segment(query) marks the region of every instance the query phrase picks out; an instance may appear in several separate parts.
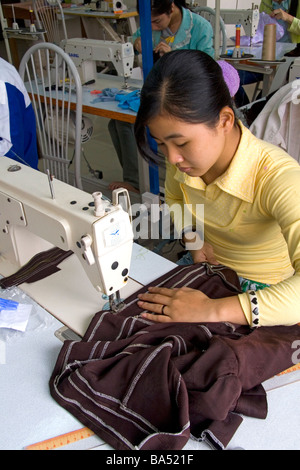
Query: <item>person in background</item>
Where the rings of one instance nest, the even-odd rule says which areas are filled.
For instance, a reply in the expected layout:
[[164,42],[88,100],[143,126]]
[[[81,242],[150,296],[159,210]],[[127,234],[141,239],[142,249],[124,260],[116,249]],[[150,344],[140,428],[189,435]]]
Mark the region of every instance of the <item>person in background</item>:
[[[194,49],[203,51],[213,57],[214,55],[213,42],[213,32],[211,24],[201,16],[192,12],[186,8],[186,4],[184,0],[151,0],[151,23],[153,35],[153,46],[154,58],[157,58],[172,50],[181,49]],[[113,182],[108,186],[112,190],[121,187],[137,192],[139,188],[138,158],[136,145],[134,137],[133,125],[129,123],[114,120],[110,120],[108,127],[110,135],[121,165],[123,169],[124,182]],[[140,30],[139,28],[133,36],[134,47],[137,52],[141,54],[141,43]],[[137,9],[139,12],[139,6],[137,1]]]
[[[292,42],[297,44],[300,40],[300,36],[289,28],[287,24],[283,19],[281,15],[276,16],[272,13],[280,9],[282,13],[287,13],[295,17],[299,17],[300,15],[298,0],[280,0],[276,1],[270,0],[263,0],[260,5],[260,13],[265,13],[275,18],[284,29],[285,33],[280,39],[279,42],[287,43]],[[263,80],[263,74],[241,70],[239,72],[241,85],[235,98],[236,106],[239,107],[249,104],[249,100],[247,94],[242,86],[259,82]],[[294,50],[285,54],[287,56],[298,55],[297,49],[299,52],[298,45]]]
[[[225,265],[236,271],[240,279],[242,293],[232,297],[211,299],[200,291],[186,287],[175,289],[150,287],[147,292],[139,295],[140,315],[155,322],[212,322],[225,321],[252,326],[291,325],[300,322],[300,166],[295,160],[279,147],[256,138],[236,117],[233,102],[221,68],[216,61],[200,51],[188,50],[178,50],[165,55],[156,63],[148,75],[141,92],[141,101],[135,124],[135,136],[140,155],[147,160],[166,165],[165,196],[177,233],[184,232],[183,241],[189,241],[194,263],[202,262]],[[195,226],[194,231],[185,226],[183,215],[186,210],[191,211]],[[148,140],[148,131],[158,144],[159,153],[152,152]],[[198,205],[204,206],[204,215],[197,209]]]
[[285,54],[287,56],[296,57],[300,56],[300,4],[299,0],[291,0],[291,6],[288,13],[281,9],[275,9],[271,12],[270,16],[274,18],[278,21],[282,20],[285,24],[289,25],[288,28],[288,32],[290,33],[292,42],[297,43],[296,48],[289,52]]
[[[292,14],[296,17],[296,13],[298,0],[280,0],[276,1],[272,0],[262,0],[260,6],[260,12],[263,12],[273,17],[272,12],[277,9],[281,9],[284,13],[285,12]],[[282,26],[285,31],[285,33],[281,38],[279,42],[298,42],[292,38],[288,30],[288,26],[285,21],[281,18],[276,18],[277,22]]]
[[30,99],[23,82],[15,67],[0,57],[0,156],[6,156],[21,163],[25,164],[37,170],[38,164],[38,156],[36,130],[36,124],[34,112]]
[[[213,32],[211,24],[201,16],[187,9],[185,0],[151,0],[151,19],[153,47],[154,54],[162,55],[167,52],[178,49],[193,49],[202,51],[213,57],[214,56],[213,41]],[[142,53],[140,30],[139,28],[133,36],[135,50],[139,53]],[[139,7],[137,3],[137,9],[139,12]]]

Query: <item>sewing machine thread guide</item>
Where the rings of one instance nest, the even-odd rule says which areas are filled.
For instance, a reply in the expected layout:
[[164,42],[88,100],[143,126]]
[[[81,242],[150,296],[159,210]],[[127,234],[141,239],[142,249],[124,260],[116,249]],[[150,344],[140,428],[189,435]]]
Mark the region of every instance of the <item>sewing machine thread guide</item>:
[[47,174],[49,183],[50,191],[52,199],[55,199],[54,189],[53,182],[53,175],[51,175],[49,169],[47,169]]

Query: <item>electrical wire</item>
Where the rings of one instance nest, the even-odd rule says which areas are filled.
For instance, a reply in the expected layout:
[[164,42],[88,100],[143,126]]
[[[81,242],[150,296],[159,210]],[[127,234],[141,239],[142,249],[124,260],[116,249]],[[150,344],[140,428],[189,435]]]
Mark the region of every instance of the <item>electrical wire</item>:
[[12,152],[15,157],[22,163],[31,168],[34,168],[20,156],[13,150],[13,146],[12,142],[7,139],[4,137],[0,137],[1,140],[5,140],[7,142],[11,145],[11,149],[10,147],[9,152]]

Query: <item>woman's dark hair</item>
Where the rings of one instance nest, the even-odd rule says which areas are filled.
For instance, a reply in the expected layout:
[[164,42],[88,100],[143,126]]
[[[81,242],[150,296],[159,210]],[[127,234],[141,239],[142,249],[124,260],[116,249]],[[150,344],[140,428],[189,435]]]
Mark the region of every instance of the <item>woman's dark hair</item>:
[[[170,14],[172,5],[174,3],[177,7],[182,8],[187,8],[186,1],[184,0],[151,0],[151,14],[155,16],[161,15],[164,14]],[[139,0],[137,0],[137,10],[139,13]]]
[[168,115],[184,122],[196,124],[203,123],[212,129],[218,123],[221,110],[227,105],[234,110],[233,102],[223,76],[222,70],[216,61],[204,52],[195,50],[176,50],[166,54],[153,66],[144,83],[141,93],[140,105],[135,124],[135,136],[139,152],[150,163],[162,163],[162,159],[151,150],[147,134],[147,127],[150,120],[162,114]]

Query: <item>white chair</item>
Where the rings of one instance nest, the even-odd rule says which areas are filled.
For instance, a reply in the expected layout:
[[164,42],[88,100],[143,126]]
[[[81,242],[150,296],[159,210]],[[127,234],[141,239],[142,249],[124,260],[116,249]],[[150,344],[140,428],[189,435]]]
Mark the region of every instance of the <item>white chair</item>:
[[[202,16],[208,21],[211,23],[214,32],[215,30],[215,21],[216,15],[215,10],[209,7],[201,6],[203,7],[194,7],[190,10]],[[220,29],[222,38],[221,43],[221,54],[225,54],[226,50],[227,38],[225,25],[223,20],[220,16]]]
[[[37,123],[37,133],[39,149],[43,162],[43,168],[46,173],[47,169],[56,178],[69,183],[73,178],[72,184],[78,188],[82,188],[80,165],[81,155],[82,100],[82,86],[78,72],[71,58],[58,46],[48,43],[39,43],[31,47],[25,54],[22,59],[19,70],[20,75],[31,97]],[[72,163],[72,174],[70,167]]]
[[61,4],[61,0],[32,0],[33,9],[35,16],[38,29],[44,29],[43,40],[46,42],[52,43],[60,46],[61,40],[67,40],[67,32],[66,28],[64,15],[63,10]]

